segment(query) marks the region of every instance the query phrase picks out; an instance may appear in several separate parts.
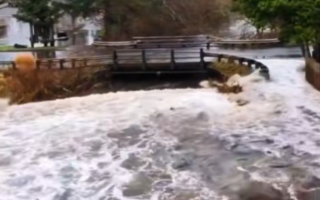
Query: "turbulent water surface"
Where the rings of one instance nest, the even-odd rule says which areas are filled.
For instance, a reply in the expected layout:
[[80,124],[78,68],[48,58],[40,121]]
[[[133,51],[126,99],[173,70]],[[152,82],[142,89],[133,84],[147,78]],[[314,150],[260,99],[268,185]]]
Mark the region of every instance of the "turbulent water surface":
[[[163,200],[187,200],[196,199],[207,200],[220,199],[225,194],[232,195],[232,189],[228,187],[240,178],[244,172],[257,179],[274,182],[292,182],[292,166],[302,166],[306,169],[312,169],[315,174],[319,172],[320,128],[320,94],[305,82],[302,70],[303,60],[260,60],[269,67],[272,79],[267,81],[255,75],[243,78],[244,93],[231,96],[217,93],[214,89],[189,89],[161,90],[114,93],[8,107],[2,109],[0,123],[0,200],[131,200],[140,199]],[[238,106],[236,100],[249,101],[248,105]]]

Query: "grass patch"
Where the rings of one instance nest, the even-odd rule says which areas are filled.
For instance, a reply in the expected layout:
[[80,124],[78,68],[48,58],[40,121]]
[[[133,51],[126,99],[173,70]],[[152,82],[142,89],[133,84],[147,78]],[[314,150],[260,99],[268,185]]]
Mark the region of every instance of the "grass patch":
[[2,97],[9,98],[11,104],[19,104],[64,98],[68,97],[85,95],[94,93],[93,89],[97,89],[96,86],[99,82],[100,87],[105,86],[100,83],[106,83],[108,80],[106,76],[108,73],[103,65],[96,65],[96,67],[91,67],[77,66],[74,68],[69,68],[61,70],[58,68],[43,68],[39,70],[35,69],[36,61],[32,54],[27,53],[23,54],[19,54],[15,59],[16,69],[8,68],[0,74],[0,96]]
[[0,48],[0,52],[25,52],[42,51],[62,51],[66,50],[66,47],[38,47],[30,48],[32,47],[24,48],[14,48],[13,46],[1,45]]
[[1,45],[0,47],[0,51],[6,51],[14,49],[14,47],[12,46],[5,45]]
[[8,92],[7,81],[5,75],[2,73],[0,73],[0,98],[4,98],[8,96]]
[[251,67],[250,67],[246,65],[241,65],[237,63],[228,61],[229,62],[225,62],[223,61],[221,62],[214,62],[212,65],[213,67],[219,71],[224,75],[228,77],[230,77],[236,74],[238,74],[242,76],[249,75],[252,71]]
[[[221,73],[228,78],[228,79],[234,75],[239,74],[237,75],[244,76],[249,75],[252,71],[251,67],[237,63],[233,60],[231,58],[226,61],[216,62],[212,62],[212,67],[216,69]],[[215,81],[209,81],[210,86],[212,87],[216,87],[220,93],[228,93],[226,94],[233,93],[237,93],[235,94],[242,92],[242,87],[238,82],[230,84],[227,80],[227,82],[220,83]]]

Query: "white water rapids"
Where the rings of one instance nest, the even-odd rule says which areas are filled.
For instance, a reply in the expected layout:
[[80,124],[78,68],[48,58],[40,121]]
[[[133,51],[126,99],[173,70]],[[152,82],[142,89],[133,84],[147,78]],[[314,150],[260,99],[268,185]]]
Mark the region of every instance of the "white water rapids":
[[[290,149],[295,152],[291,157],[308,158],[306,165],[319,174],[320,134],[320,93],[306,82],[302,68],[304,61],[296,59],[276,60],[261,60],[270,70],[271,80],[267,82],[259,78],[244,78],[244,93],[232,96],[217,93],[214,89],[187,89],[123,92],[29,104],[2,108],[0,118],[0,200],[133,200],[140,199],[163,200],[187,200],[196,199],[207,200],[218,199],[219,189],[237,174],[238,166],[250,168],[250,164],[260,159],[265,152],[271,157],[279,158],[283,156],[283,149]],[[286,180],[285,176],[270,173],[264,176],[259,170],[259,177],[273,181]],[[240,107],[233,101],[238,98],[249,100],[249,104]],[[239,148],[231,153],[236,143]]]

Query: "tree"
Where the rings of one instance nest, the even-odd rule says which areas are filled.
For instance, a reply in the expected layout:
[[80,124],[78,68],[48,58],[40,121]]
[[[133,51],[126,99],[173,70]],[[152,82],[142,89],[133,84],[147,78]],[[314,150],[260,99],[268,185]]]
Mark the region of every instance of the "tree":
[[301,45],[301,49],[305,56],[310,56],[309,45],[310,44],[320,47],[320,21],[319,17],[320,11],[320,0],[234,0],[235,2],[236,9],[250,20],[256,25],[262,27],[278,27],[280,31],[280,38],[285,41]]
[[86,18],[87,17],[94,13],[94,8],[93,6],[96,1],[92,0],[65,0],[63,1],[55,1],[53,2],[53,6],[57,8],[55,9],[60,9],[63,13],[68,15],[71,17],[72,25],[72,44],[75,44],[75,37],[74,32],[76,28],[76,19],[80,17]]
[[219,0],[190,0],[186,1],[176,0],[165,0],[166,6],[166,13],[171,12],[172,19],[177,23],[177,28],[183,30],[182,34],[189,34],[187,33],[196,34],[202,34],[204,33],[209,34],[213,32],[217,32],[225,25],[229,25],[230,8],[229,7],[231,3],[226,0],[221,1]]
[[[117,39],[130,35],[129,33],[132,26],[132,22],[139,18],[151,18],[154,16],[160,16],[162,0],[129,0],[131,1],[125,0],[96,0],[93,6],[93,10],[95,10],[97,14],[103,16],[103,24],[105,36],[107,38]],[[153,13],[150,12],[152,9]]]
[[[53,47],[53,24],[60,18],[61,14],[60,10],[55,7],[51,5],[51,0],[19,0],[16,5],[18,9],[18,13],[13,16],[20,21],[26,22],[30,24],[31,30],[35,29],[35,36],[41,36],[44,40],[45,47],[47,44],[47,40],[51,40],[51,44]],[[33,47],[33,32],[30,37],[32,37],[31,42]]]
[[[256,27],[259,38],[260,31],[270,25],[270,21],[273,20],[273,16],[265,10],[260,7],[261,0],[250,0],[246,1],[240,0],[235,0],[235,2],[233,5],[235,10],[238,11],[246,17],[252,25]],[[254,5],[258,5],[255,8]]]
[[211,33],[220,29],[221,27],[229,22],[229,14],[226,9],[227,5],[226,1],[216,0],[189,0],[187,1],[179,0],[100,0],[95,0],[96,13],[103,16],[103,24],[105,36],[105,39],[124,39],[136,34],[143,35],[167,35],[190,34],[196,34]]
[[58,20],[61,15],[60,10],[53,6],[52,5],[50,0],[19,0],[21,1],[17,1],[17,6],[18,10],[17,14],[14,15],[19,21],[35,23],[39,24],[43,24],[54,23]]

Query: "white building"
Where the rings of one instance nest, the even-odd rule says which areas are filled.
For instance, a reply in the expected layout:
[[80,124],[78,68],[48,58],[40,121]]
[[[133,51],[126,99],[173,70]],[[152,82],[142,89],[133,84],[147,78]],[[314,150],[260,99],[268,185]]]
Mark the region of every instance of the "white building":
[[[17,8],[7,7],[3,6],[2,8],[0,5],[0,25],[2,20],[7,26],[6,30],[6,34],[2,34],[0,29],[0,43],[10,45],[16,44],[30,45],[30,27],[28,23],[20,22],[12,16],[17,13]],[[87,20],[79,19],[76,24],[82,24],[82,30],[88,31],[87,38],[89,45],[93,40],[92,36],[101,28]],[[70,18],[68,16],[64,16],[60,19],[59,24],[56,25],[56,29],[62,31],[66,31],[70,30],[72,26]]]
[[[0,5],[0,45],[11,45],[18,44],[30,46],[30,24],[18,21],[13,15],[17,13],[17,8],[14,8]],[[81,19],[77,21],[77,24],[83,24],[81,34],[78,35],[84,35],[82,40],[88,45],[92,43],[94,36],[100,28],[89,21],[81,20]],[[70,18],[68,16],[64,16],[56,26],[55,29],[62,31],[66,31],[72,27]],[[15,57],[17,53],[0,53],[0,60],[11,60]],[[35,46],[42,46],[42,44],[35,44]],[[66,44],[62,42],[61,45],[65,45]],[[71,38],[68,40],[71,41]]]
[[[17,9],[4,6],[0,6],[0,22],[1,26],[0,37],[0,45],[14,45],[15,43],[27,45],[31,45],[29,40],[30,36],[30,29],[29,24],[21,22],[18,22],[13,16],[16,12],[17,14]],[[13,60],[17,53],[0,53],[0,60],[3,61],[9,60]]]
[[0,20],[2,20],[6,25],[6,33],[1,35],[0,36],[1,37],[0,41],[2,44],[11,45],[17,43],[25,45],[30,45],[30,40],[29,42],[30,34],[30,29],[29,24],[23,22],[19,22],[18,20],[13,17],[13,15],[17,13],[17,8],[4,7],[0,9]]

